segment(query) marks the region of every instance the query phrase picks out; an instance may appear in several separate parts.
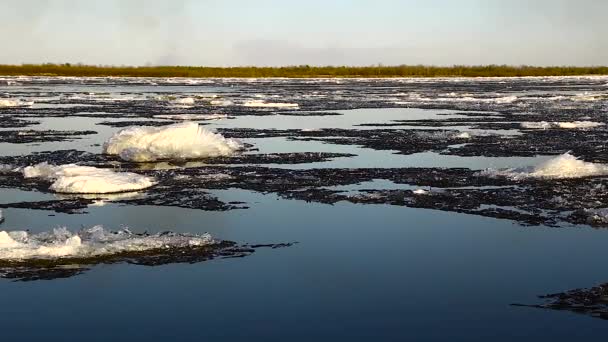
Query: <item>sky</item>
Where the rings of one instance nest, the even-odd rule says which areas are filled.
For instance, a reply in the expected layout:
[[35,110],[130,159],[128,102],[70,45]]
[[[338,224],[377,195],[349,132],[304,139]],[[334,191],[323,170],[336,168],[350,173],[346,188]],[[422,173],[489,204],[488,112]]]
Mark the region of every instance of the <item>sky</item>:
[[43,63],[77,63],[111,65],[277,66],[286,65],[399,65],[403,64],[454,65],[504,64],[517,65],[608,65],[608,0],[319,0],[19,0],[0,0],[0,64]]

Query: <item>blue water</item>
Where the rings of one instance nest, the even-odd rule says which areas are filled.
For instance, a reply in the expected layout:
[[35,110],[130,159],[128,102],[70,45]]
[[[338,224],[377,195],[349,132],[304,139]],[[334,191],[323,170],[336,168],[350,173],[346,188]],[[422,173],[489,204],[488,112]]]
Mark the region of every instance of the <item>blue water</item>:
[[[102,341],[112,338],[137,341],[161,339],[196,340],[357,340],[381,339],[386,340],[472,340],[488,338],[507,341],[516,338],[555,340],[598,337],[608,331],[605,322],[569,313],[510,307],[509,303],[534,301],[534,295],[593,284],[606,280],[602,265],[607,255],[608,234],[588,228],[557,229],[547,228],[523,228],[507,221],[434,211],[385,206],[329,205],[307,204],[295,201],[279,201],[273,196],[250,195],[257,200],[251,209],[222,213],[212,213],[183,209],[107,207],[91,210],[86,221],[161,230],[168,225],[188,231],[208,231],[216,236],[250,242],[279,241],[299,241],[294,247],[272,250],[260,249],[249,258],[210,261],[202,264],[149,267],[122,265],[100,266],[83,275],[67,279],[22,283],[0,282],[4,337],[12,339],[76,340],[87,335],[87,340]],[[7,225],[45,229],[59,222],[74,227],[83,222],[80,215],[59,215],[52,218],[16,210],[7,210]]]

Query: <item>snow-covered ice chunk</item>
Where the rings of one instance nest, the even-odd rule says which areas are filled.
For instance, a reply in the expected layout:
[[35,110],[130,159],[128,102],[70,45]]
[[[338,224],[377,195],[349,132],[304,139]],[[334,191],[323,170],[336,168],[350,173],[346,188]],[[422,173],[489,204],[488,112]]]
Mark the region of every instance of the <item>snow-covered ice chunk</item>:
[[32,166],[25,167],[22,171],[25,178],[40,178],[53,182],[50,187],[50,190],[61,193],[92,194],[114,193],[140,190],[153,186],[156,181],[152,178],[133,173],[125,172],[115,172],[109,169],[102,169],[93,167],[70,164],[55,166],[45,162]]
[[246,102],[242,105],[245,107],[249,107],[270,108],[290,108],[295,109],[299,107],[300,106],[296,103],[271,103],[265,102],[261,100],[254,100]]
[[523,122],[519,125],[523,128],[528,129],[548,129],[552,128],[552,124],[548,122],[544,121],[539,121],[541,122]]
[[577,178],[608,175],[608,165],[588,162],[583,161],[568,153],[567,153],[546,161],[538,165],[533,167],[501,170],[489,169],[482,171],[478,174],[493,177],[505,177],[517,180],[521,179],[532,178],[558,179],[567,178]]
[[214,106],[229,106],[233,105],[233,102],[229,100],[211,100],[209,103]]
[[455,135],[454,137],[460,139],[469,139],[471,138],[471,134],[467,132],[462,132],[460,133]]
[[585,129],[594,128],[598,127],[605,126],[605,123],[596,122],[590,121],[584,121],[562,122],[553,122],[541,121],[539,122],[522,122],[520,127],[527,129],[548,129],[552,128],[571,129]]
[[578,94],[572,97],[572,100],[578,102],[590,102],[604,100],[608,100],[608,94],[598,93],[590,93],[587,92]]
[[179,98],[172,101],[171,101],[173,104],[185,106],[191,106],[195,104],[195,99],[191,97],[186,97],[188,98]]
[[228,156],[242,148],[242,144],[232,139],[227,139],[200,126],[194,122],[185,122],[172,125],[157,127],[131,127],[118,131],[104,143],[103,152],[107,154],[118,155],[125,161],[145,162],[163,160],[173,160],[198,159],[207,157]]
[[32,234],[26,231],[0,231],[0,259],[9,260],[46,259],[65,257],[93,257],[128,252],[134,252],[158,249],[180,248],[209,245],[217,242],[208,234],[199,235],[170,233],[148,234],[141,235],[133,233],[127,229],[114,232],[105,230],[102,226],[94,226],[75,233],[71,232],[65,228],[57,228],[52,231]]
[[26,107],[31,106],[35,103],[32,101],[23,101],[19,99],[0,99],[0,107]]
[[573,122],[557,122],[558,127],[566,129],[587,128],[593,128],[598,127],[606,125],[603,123],[588,121],[575,121]]
[[158,119],[179,120],[216,120],[225,119],[229,116],[225,114],[160,114],[158,115],[154,115],[153,117]]

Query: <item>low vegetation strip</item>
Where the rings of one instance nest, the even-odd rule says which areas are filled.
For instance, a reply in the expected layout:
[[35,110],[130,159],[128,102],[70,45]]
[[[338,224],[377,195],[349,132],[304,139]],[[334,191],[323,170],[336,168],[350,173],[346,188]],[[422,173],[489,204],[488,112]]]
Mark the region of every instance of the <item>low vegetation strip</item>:
[[286,77],[291,78],[336,77],[504,77],[539,76],[569,76],[592,75],[608,75],[608,66],[575,67],[571,66],[553,66],[549,67],[493,65],[479,66],[451,66],[447,67],[416,65],[351,67],[353,66],[310,66],[306,65],[298,66],[272,67],[206,67],[184,66],[143,66],[139,67],[123,66],[98,66],[64,63],[66,64],[46,64],[0,65],[0,75],[51,76],[91,76],[144,77],[196,77],[200,78],[211,77]]

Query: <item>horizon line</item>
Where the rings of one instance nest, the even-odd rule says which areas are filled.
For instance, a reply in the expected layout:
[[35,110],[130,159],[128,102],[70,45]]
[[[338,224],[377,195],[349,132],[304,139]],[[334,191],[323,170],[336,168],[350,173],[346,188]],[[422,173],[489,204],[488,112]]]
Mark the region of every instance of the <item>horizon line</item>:
[[608,66],[536,66],[522,65],[518,66],[500,65],[477,65],[473,66],[461,65],[445,66],[409,65],[385,66],[381,65],[371,66],[317,66],[303,65],[270,67],[252,66],[219,67],[199,66],[110,66],[62,63],[64,64],[47,63],[43,64],[0,65],[0,75],[7,76],[94,76],[105,77],[109,76],[124,77],[177,77],[210,78],[234,77],[239,78],[386,78],[409,77],[482,77],[575,76],[608,75]]
[[109,68],[165,68],[169,67],[176,68],[214,68],[219,69],[242,68],[256,68],[260,69],[269,68],[369,68],[402,68],[407,67],[412,68],[416,67],[437,68],[472,68],[495,67],[518,68],[607,68],[608,64],[604,65],[595,64],[585,65],[559,64],[549,64],[545,65],[531,64],[500,64],[496,63],[482,64],[385,64],[381,63],[361,65],[337,64],[293,64],[271,65],[249,65],[245,64],[235,65],[226,65],[220,66],[216,65],[176,64],[143,64],[139,65],[127,64],[98,64],[78,62],[57,62],[27,63],[0,63],[1,67],[45,66],[82,67]]

